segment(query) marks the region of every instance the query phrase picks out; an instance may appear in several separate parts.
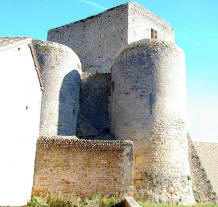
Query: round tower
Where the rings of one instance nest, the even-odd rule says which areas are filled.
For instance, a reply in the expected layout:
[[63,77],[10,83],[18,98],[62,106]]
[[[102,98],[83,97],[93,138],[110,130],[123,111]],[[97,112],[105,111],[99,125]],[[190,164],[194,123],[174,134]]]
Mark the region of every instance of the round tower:
[[134,141],[134,183],[136,190],[136,196],[143,197],[158,202],[171,202],[187,204],[194,203],[190,170],[188,159],[187,139],[186,116],[186,96],[185,57],[183,51],[174,44],[156,40],[143,40],[131,44],[120,53],[115,59],[112,68],[112,106],[111,110],[112,132],[117,139],[128,139]]
[[77,119],[79,107],[80,76],[81,70],[81,64],[79,59],[77,55],[71,49],[66,46],[54,42],[35,40],[34,44],[41,70],[43,86],[44,90],[42,96],[41,110],[40,123],[40,136],[50,136],[61,135],[65,136],[72,135],[76,135]]

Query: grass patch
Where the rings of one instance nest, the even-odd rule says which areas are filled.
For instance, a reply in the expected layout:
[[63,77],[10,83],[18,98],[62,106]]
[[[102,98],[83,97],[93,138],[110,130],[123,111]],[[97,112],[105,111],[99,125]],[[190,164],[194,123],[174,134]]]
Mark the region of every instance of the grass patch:
[[54,195],[42,197],[42,196],[33,197],[32,200],[27,203],[27,207],[108,207],[119,206],[119,204],[117,204],[121,201],[118,198],[114,197],[106,198],[108,197],[101,197],[97,195],[95,195],[90,198],[86,197],[87,198],[82,199],[73,195],[65,195],[60,193]]
[[[67,194],[58,193],[53,195],[47,196],[42,197],[42,196],[33,197],[31,201],[28,202],[27,207],[117,207],[122,206],[121,203],[120,205],[121,201],[118,197],[111,197],[109,198],[105,197],[101,197],[97,195],[95,195],[90,198],[86,197],[87,198],[82,199],[76,196]],[[218,204],[210,203],[198,203],[194,205],[188,206],[181,205],[165,204],[158,204],[146,201],[136,201],[143,207],[218,207]]]
[[187,205],[189,206],[185,205],[187,206],[183,205],[179,205],[165,204],[159,204],[143,201],[145,202],[140,201],[136,201],[143,207],[218,207],[218,204],[210,203],[197,203],[194,205]]

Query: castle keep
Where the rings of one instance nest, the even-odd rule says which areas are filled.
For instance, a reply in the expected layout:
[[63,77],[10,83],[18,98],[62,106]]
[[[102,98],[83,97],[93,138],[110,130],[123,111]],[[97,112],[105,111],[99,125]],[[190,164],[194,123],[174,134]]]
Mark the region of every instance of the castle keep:
[[[183,51],[175,44],[174,31],[167,22],[136,3],[129,3],[110,9],[98,15],[53,29],[48,31],[48,41],[34,40],[27,38],[22,39],[4,38],[0,44],[6,53],[0,52],[5,57],[14,52],[22,57],[22,51],[29,52],[29,66],[24,64],[25,68],[35,67],[36,71],[29,73],[27,77],[33,77],[33,85],[42,90],[42,96],[34,97],[33,102],[41,103],[41,113],[37,104],[26,105],[26,115],[31,109],[35,122],[28,117],[25,123],[20,123],[23,129],[27,123],[34,129],[34,136],[29,133],[25,136],[32,137],[25,147],[31,146],[32,151],[25,154],[30,157],[29,161],[32,165],[26,173],[28,182],[25,186],[26,191],[21,200],[11,204],[9,200],[0,200],[0,205],[24,205],[30,195],[49,194],[60,192],[65,193],[72,193],[82,197],[96,194],[108,196],[117,195],[122,197],[129,196],[135,196],[141,199],[148,199],[152,201],[165,203],[170,202],[186,204],[192,204],[196,201],[217,201],[217,177],[211,172],[206,160],[202,158],[202,145],[206,149],[208,145],[194,144],[188,136],[186,102],[186,89],[185,56]],[[5,40],[13,42],[13,51],[5,49]],[[35,135],[39,124],[39,138]],[[19,174],[15,179],[21,179],[23,175]],[[23,130],[18,135],[22,138]],[[214,144],[214,153],[217,149]],[[34,147],[36,142],[36,153]],[[35,165],[33,173],[33,162]]]

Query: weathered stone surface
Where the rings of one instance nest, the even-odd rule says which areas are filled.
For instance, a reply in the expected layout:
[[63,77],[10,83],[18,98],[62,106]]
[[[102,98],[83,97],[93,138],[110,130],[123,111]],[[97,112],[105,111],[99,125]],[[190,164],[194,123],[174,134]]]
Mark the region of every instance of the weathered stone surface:
[[[204,143],[189,143],[189,156],[191,167],[191,175],[189,167],[187,143],[185,77],[185,63],[183,51],[174,44],[174,32],[168,23],[136,3],[131,2],[108,10],[98,15],[48,31],[48,39],[62,44],[43,41],[34,41],[40,65],[42,70],[40,72],[33,50],[31,38],[9,37],[0,37],[0,67],[4,74],[0,79],[1,88],[6,88],[2,93],[1,112],[2,121],[4,125],[1,130],[2,138],[0,142],[0,161],[2,168],[0,175],[0,205],[25,205],[30,195],[33,172],[33,163],[35,152],[35,141],[38,136],[39,109],[41,92],[39,86],[44,86],[41,111],[40,134],[45,136],[39,138],[37,145],[33,191],[33,196],[41,193],[50,194],[58,192],[75,194],[82,197],[97,194],[105,196],[117,195],[124,196],[132,196],[134,187],[135,196],[152,200],[157,202],[190,204],[194,202],[192,188],[196,201],[206,201],[217,202],[217,197],[214,191],[218,192],[217,171],[218,146],[214,144]],[[6,87],[12,83],[17,87]],[[160,39],[155,41],[147,40],[151,38]],[[35,68],[37,72],[39,80],[37,80]],[[130,206],[133,202],[125,202]],[[134,42],[142,39],[148,39],[138,42]],[[134,154],[132,140],[135,146]],[[80,74],[82,80],[80,85]],[[82,71],[80,60],[83,66]]]
[[218,144],[216,143],[196,143],[192,142],[192,141],[189,134],[188,133],[189,155],[189,160],[191,169],[193,188],[193,193],[196,200],[196,201],[201,202],[211,202],[218,203],[217,192],[217,179],[218,163],[217,165],[218,159],[217,153],[218,149]]
[[140,207],[140,206],[135,200],[133,197],[125,197],[125,200],[121,203],[126,207]]
[[61,135],[76,135],[77,119],[79,108],[80,77],[81,69],[81,64],[79,59],[75,53],[69,48],[63,45],[56,43],[45,41],[34,40],[34,43],[40,66],[42,71],[42,75],[44,90],[42,96],[41,110],[40,123],[40,135],[48,136]]
[[33,195],[38,195],[41,193],[56,193],[60,191],[63,193],[72,193],[78,196],[84,197],[85,196],[91,196],[95,194],[106,196],[118,195],[122,196],[132,196],[133,192],[133,145],[132,141],[100,141],[80,140],[73,137],[60,137],[41,137],[38,139],[35,166],[33,191]]
[[151,39],[151,29],[153,29],[157,31],[157,39],[169,42],[174,42],[174,32],[173,28],[171,28],[169,23],[162,19],[158,16],[134,2],[129,2],[128,5],[128,44],[144,39]]
[[81,76],[80,99],[80,110],[78,119],[77,134],[78,137],[92,137],[104,134],[110,134],[110,127],[109,106],[109,102],[111,82],[111,74],[89,73],[82,73]]
[[[193,143],[196,151],[200,159],[201,163],[205,170],[208,178],[210,181],[214,191],[216,192],[216,195],[218,195],[218,143],[197,142],[196,142]],[[217,201],[218,203],[218,200]]]
[[113,86],[111,95],[112,103],[112,131],[117,139],[128,139],[134,141],[134,184],[139,197],[143,197],[158,202],[171,202],[189,204],[194,202],[189,164],[188,160],[186,117],[186,110],[185,63],[184,52],[174,44],[155,40],[143,40],[130,45],[125,49],[116,58],[112,70],[112,78]]
[[48,40],[60,43],[68,46],[76,52],[81,60],[83,72],[87,72],[110,73],[114,55],[130,43],[142,39],[151,38],[151,28],[157,29],[158,39],[168,41],[174,42],[174,32],[168,23],[148,10],[133,2],[128,3],[108,10],[104,12],[80,21],[69,24],[48,31]]

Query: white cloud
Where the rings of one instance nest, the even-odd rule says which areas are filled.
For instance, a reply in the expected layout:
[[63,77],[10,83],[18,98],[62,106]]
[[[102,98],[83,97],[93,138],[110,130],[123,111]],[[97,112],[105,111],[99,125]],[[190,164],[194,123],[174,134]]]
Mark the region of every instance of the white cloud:
[[101,9],[106,10],[107,8],[94,2],[87,0],[76,0],[86,4],[91,6],[97,8]]

